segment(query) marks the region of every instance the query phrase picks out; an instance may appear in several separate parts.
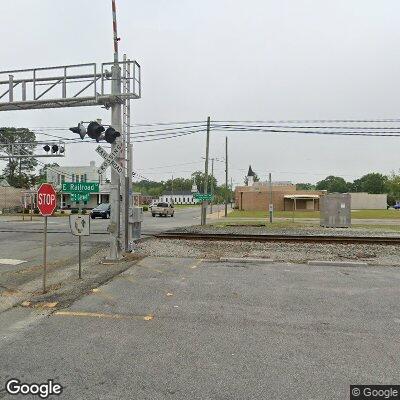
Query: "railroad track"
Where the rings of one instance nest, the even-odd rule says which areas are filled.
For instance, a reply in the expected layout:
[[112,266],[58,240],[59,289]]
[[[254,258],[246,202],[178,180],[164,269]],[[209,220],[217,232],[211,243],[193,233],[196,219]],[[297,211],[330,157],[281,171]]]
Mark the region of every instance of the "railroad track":
[[319,243],[357,244],[372,244],[391,245],[400,244],[400,237],[362,236],[339,236],[317,235],[285,235],[279,234],[257,235],[234,234],[214,233],[216,234],[176,232],[163,232],[165,233],[155,234],[154,237],[161,239],[173,239],[196,240],[223,241],[243,241],[266,242]]

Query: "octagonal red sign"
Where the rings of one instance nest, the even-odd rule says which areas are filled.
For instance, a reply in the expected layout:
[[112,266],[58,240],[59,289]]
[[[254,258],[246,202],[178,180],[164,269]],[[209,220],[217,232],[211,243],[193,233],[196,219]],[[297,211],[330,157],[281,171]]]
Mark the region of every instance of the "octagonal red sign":
[[52,185],[48,183],[42,183],[37,192],[37,205],[40,212],[42,216],[51,216],[56,208],[57,202],[56,193]]

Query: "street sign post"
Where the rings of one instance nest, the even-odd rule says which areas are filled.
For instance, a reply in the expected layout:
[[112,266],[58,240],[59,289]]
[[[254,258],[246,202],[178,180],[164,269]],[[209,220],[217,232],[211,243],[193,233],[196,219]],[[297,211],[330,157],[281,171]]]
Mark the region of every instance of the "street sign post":
[[87,202],[89,199],[91,193],[99,193],[99,182],[64,182],[62,185],[62,191],[65,193],[69,193],[71,197],[71,200],[77,203],[81,202]]
[[64,182],[62,185],[62,191],[66,193],[97,193],[99,190],[99,183],[97,182]]
[[80,280],[82,276],[81,271],[82,271],[81,264],[81,258],[82,240],[82,236],[90,236],[90,220],[89,215],[70,215],[69,219],[71,232],[74,235],[79,237],[78,261],[78,276]]
[[206,194],[196,193],[192,196],[194,196],[194,198],[200,201],[211,201],[213,198],[214,197],[210,194]]
[[52,185],[48,183],[43,183],[39,188],[37,194],[37,205],[40,212],[43,217],[44,215],[44,231],[43,254],[43,293],[46,293],[46,284],[47,262],[47,226],[48,224],[47,217],[52,215],[56,207],[56,193]]
[[40,212],[42,216],[46,217],[52,215],[56,207],[56,193],[52,185],[48,183],[43,183],[39,188],[37,194],[37,205]]

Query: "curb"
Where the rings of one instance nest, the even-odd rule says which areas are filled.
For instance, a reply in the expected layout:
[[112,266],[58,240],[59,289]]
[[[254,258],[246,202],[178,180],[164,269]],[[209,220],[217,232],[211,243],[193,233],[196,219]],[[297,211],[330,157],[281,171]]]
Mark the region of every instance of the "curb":
[[319,266],[329,266],[348,267],[353,267],[366,266],[370,265],[366,262],[348,261],[318,261],[312,260],[314,261],[308,261],[307,263],[308,265]]
[[275,261],[271,259],[259,258],[250,258],[230,257],[222,257],[218,260],[221,262],[232,262],[251,263],[255,262],[260,263],[272,263]]

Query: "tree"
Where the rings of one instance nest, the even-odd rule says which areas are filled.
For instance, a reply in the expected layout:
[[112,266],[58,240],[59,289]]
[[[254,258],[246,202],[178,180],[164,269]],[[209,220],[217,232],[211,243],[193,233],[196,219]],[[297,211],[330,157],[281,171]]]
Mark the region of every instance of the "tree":
[[[205,176],[204,172],[199,171],[195,171],[192,175],[192,179],[194,179],[199,193],[204,193],[205,185],[204,186],[205,180]],[[212,182],[213,182],[214,192],[217,187],[217,182],[216,178],[211,176],[212,175],[208,175],[208,193],[210,193],[211,183]]]
[[383,175],[379,173],[369,173],[354,181],[352,185],[351,190],[355,192],[365,192],[373,194],[386,193],[386,183],[388,179],[387,176]]
[[316,187],[317,190],[326,190],[329,192],[333,192],[344,193],[348,192],[351,187],[351,183],[346,182],[343,178],[339,177],[331,176],[329,176],[323,180],[319,182],[317,182]]
[[395,203],[400,201],[400,175],[396,175],[393,171],[392,173],[387,179],[385,186],[385,188],[388,194],[388,204],[390,205],[394,205]]
[[32,155],[36,146],[36,137],[34,132],[32,132],[28,129],[22,128],[4,127],[0,129],[0,150],[8,155],[9,155],[7,164],[3,171],[4,176],[6,177],[10,185],[17,187],[29,187],[32,176],[30,174],[35,168],[37,164],[36,159],[29,157],[15,157],[11,152],[10,144],[14,144],[14,152],[18,151],[21,154]]
[[316,186],[310,183],[297,183],[296,186],[296,190],[314,190]]
[[31,176],[31,185],[36,186],[41,185],[39,184],[43,183],[47,182],[47,170],[50,168],[55,167],[59,167],[59,164],[57,163],[48,163],[43,166],[43,167],[39,169],[39,171],[37,175]]
[[175,191],[173,192],[182,191],[189,191],[191,190],[193,179],[181,178],[178,177],[173,179],[167,180],[164,184],[164,190],[170,192]]

